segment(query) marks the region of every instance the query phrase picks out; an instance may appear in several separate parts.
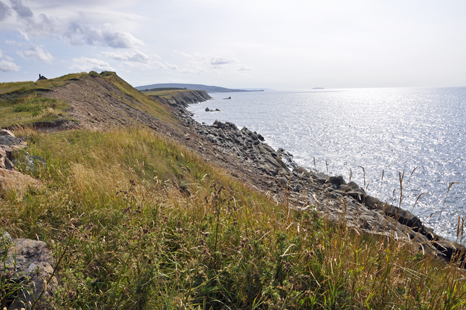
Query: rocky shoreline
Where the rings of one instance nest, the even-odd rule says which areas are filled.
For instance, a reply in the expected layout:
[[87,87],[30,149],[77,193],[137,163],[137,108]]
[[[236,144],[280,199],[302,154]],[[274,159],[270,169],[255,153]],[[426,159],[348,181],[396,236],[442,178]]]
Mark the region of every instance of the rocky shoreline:
[[[236,158],[237,165],[248,167],[250,181],[260,190],[272,196],[277,201],[284,202],[293,208],[304,209],[315,208],[319,215],[332,221],[339,222],[344,221],[348,226],[365,233],[382,235],[407,242],[414,242],[418,244],[421,251],[431,253],[447,261],[464,262],[465,247],[435,234],[433,229],[426,227],[418,217],[409,212],[398,207],[381,201],[376,198],[366,194],[363,188],[354,182],[347,183],[342,176],[331,176],[315,171],[308,171],[304,168],[297,165],[293,160],[293,155],[282,149],[275,150],[264,142],[264,138],[259,133],[253,132],[245,127],[240,130],[235,124],[228,122],[224,123],[216,121],[211,125],[200,124],[192,118],[193,114],[186,109],[188,105],[210,99],[207,93],[201,94],[197,91],[195,98],[185,101],[182,97],[173,99],[168,102],[155,98],[173,107],[179,111],[178,115],[185,125],[193,131],[204,142],[199,142],[199,150],[202,155],[205,150],[205,143],[213,144],[217,158],[228,157]],[[254,180],[250,177],[258,174],[263,176],[265,181]]]

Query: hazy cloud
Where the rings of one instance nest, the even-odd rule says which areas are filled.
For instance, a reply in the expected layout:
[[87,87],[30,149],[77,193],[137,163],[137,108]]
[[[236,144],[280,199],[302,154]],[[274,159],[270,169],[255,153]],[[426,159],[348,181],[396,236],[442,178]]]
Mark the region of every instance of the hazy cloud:
[[187,67],[184,72],[198,73],[202,73],[206,72],[210,70],[237,71],[247,71],[252,70],[252,68],[242,63],[237,59],[233,57],[227,56],[215,56],[207,55],[207,56],[196,53],[191,54],[183,52],[176,52],[184,58],[188,60]]
[[12,61],[4,60],[0,60],[0,71],[3,72],[14,72],[19,71],[20,67],[13,62]]
[[103,71],[107,70],[114,71],[116,70],[110,66],[110,64],[104,61],[99,59],[82,57],[80,58],[76,58],[72,59],[73,63],[70,67],[71,69],[76,70],[88,72],[89,71]]
[[5,40],[5,44],[18,46],[22,46],[23,44],[23,43],[12,40]]
[[30,50],[18,52],[19,56],[20,54],[23,58],[30,59],[41,60],[46,62],[50,62],[54,59],[53,58],[51,54],[43,50],[40,46],[34,46],[29,49]]
[[144,70],[150,70],[159,68],[160,69],[165,68],[166,66],[160,62],[151,62],[147,63],[137,62],[128,62],[130,61],[122,63],[124,66],[128,66],[135,69]]
[[24,5],[23,5],[21,0],[10,0],[12,8],[17,14],[20,18],[29,18],[33,16],[33,13],[30,8]]
[[2,21],[6,19],[10,14],[10,9],[7,5],[0,1],[0,21]]
[[242,64],[238,69],[240,71],[248,71],[252,70],[252,68],[248,66]]
[[2,58],[2,50],[0,48],[0,58]]
[[126,32],[115,31],[110,24],[105,24],[103,28],[95,28],[84,25],[80,25],[76,23],[71,23],[65,36],[72,45],[96,45],[107,46],[115,48],[130,48],[142,45],[145,43]]
[[225,65],[229,64],[233,64],[238,63],[238,61],[234,59],[223,57],[215,57],[210,59],[210,64],[214,66]]
[[[150,61],[151,57],[139,51],[130,52],[124,51],[118,51],[114,52],[101,52],[104,57],[112,58],[116,60],[118,60],[130,62],[135,62],[146,63]],[[156,56],[154,57],[161,58],[157,56]]]

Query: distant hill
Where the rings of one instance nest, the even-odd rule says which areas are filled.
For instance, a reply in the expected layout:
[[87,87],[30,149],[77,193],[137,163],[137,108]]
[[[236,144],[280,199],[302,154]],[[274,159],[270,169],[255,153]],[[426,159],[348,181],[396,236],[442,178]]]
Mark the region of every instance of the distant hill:
[[176,88],[174,89],[184,88],[194,90],[203,90],[210,93],[221,92],[239,92],[260,91],[264,91],[262,90],[232,89],[225,88],[223,87],[203,85],[204,84],[192,84],[172,83],[161,83],[157,84],[147,85],[135,87],[137,89],[141,91],[147,90],[160,89],[158,88],[167,89],[171,89]]

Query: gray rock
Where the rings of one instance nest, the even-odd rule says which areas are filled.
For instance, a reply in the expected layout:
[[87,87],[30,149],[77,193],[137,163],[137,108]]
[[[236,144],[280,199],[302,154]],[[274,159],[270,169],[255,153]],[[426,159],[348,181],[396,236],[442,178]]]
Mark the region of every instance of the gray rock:
[[4,265],[0,265],[0,272],[7,274],[11,283],[15,282],[21,284],[21,289],[14,293],[14,300],[8,309],[18,309],[22,308],[29,309],[36,299],[42,295],[35,309],[46,309],[47,304],[45,299],[52,297],[54,292],[58,286],[58,280],[53,276],[53,270],[54,260],[51,252],[47,247],[45,242],[28,239],[14,239],[10,245]]
[[329,182],[332,184],[337,185],[335,186],[340,187],[342,185],[346,185],[346,183],[343,177],[344,176],[338,176],[334,177],[329,177]]
[[280,147],[277,151],[277,153],[280,157],[283,163],[291,170],[292,170],[297,167],[298,167],[298,164],[294,161],[293,156],[292,154],[288,152],[281,148]]
[[9,233],[5,231],[0,231],[0,253],[3,253],[4,251],[4,247],[7,247],[13,240]]
[[15,135],[9,130],[5,129],[1,129],[0,132],[0,136],[8,136],[15,137]]

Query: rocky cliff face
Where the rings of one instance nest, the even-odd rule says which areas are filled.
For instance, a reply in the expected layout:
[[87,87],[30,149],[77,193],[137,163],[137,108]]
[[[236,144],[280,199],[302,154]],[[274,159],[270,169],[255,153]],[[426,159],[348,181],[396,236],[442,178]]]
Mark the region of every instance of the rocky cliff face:
[[187,108],[189,104],[199,103],[207,100],[212,99],[205,90],[190,90],[188,91],[180,91],[175,94],[170,98],[156,95],[150,96],[153,99],[162,103],[178,108],[183,108],[183,109]]

